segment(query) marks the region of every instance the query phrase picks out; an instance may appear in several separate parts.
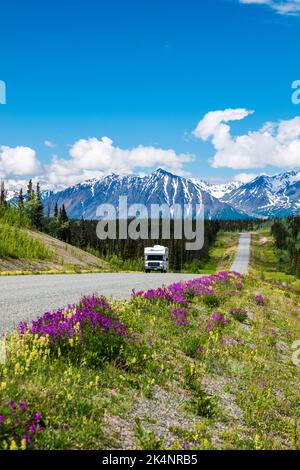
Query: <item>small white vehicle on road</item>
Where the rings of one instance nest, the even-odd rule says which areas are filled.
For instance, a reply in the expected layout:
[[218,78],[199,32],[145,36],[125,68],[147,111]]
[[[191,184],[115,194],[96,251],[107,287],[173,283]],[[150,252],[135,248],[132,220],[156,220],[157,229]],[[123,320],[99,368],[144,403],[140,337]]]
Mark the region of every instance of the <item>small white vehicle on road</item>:
[[153,271],[158,271],[163,273],[168,272],[169,266],[169,251],[168,247],[160,246],[161,245],[156,245],[152,247],[145,248],[144,252],[145,266],[145,272],[147,273]]

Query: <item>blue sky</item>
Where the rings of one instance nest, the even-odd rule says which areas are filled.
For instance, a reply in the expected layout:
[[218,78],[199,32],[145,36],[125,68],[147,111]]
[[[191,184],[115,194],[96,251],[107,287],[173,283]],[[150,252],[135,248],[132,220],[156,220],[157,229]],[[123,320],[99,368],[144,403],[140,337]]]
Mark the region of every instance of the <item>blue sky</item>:
[[[7,90],[6,105],[0,105],[0,176],[12,182],[35,176],[51,186],[62,187],[92,176],[100,176],[111,171],[123,173],[145,173],[161,166],[178,173],[216,180],[236,178],[241,174],[273,173],[300,166],[300,105],[291,104],[292,82],[299,79],[300,1],[252,0],[90,0],[38,2],[11,0],[1,4],[0,55],[0,80],[5,81]],[[206,114],[226,110],[227,114]]]

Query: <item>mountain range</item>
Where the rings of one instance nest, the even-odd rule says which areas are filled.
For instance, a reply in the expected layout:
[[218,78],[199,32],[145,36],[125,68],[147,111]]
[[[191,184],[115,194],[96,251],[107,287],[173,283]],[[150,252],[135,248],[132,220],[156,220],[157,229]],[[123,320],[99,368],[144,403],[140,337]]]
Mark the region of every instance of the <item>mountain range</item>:
[[[127,196],[129,205],[136,203],[143,204],[148,208],[153,204],[167,204],[171,206],[175,204],[195,204],[203,202],[205,210],[205,219],[244,219],[258,217],[264,218],[275,217],[284,217],[295,214],[300,213],[300,171],[294,170],[272,176],[261,175],[246,183],[236,182],[214,185],[199,179],[182,177],[171,173],[160,168],[151,174],[144,176],[120,176],[112,174],[99,179],[91,179],[58,192],[48,191],[42,191],[41,195],[46,213],[52,215],[56,202],[60,208],[64,204],[69,217],[76,219],[97,219],[96,212],[98,205],[108,203],[118,207],[119,196]],[[16,194],[10,197],[12,202],[16,202]]]

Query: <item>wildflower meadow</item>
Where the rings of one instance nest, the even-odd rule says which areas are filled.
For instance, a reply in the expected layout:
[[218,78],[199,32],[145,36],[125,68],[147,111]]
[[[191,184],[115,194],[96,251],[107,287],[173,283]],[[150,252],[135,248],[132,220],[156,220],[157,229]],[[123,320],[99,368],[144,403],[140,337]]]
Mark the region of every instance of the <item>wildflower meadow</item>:
[[6,360],[0,366],[0,449],[175,449],[300,449],[299,369],[291,361],[290,347],[300,336],[298,302],[298,293],[262,280],[257,293],[257,278],[254,274],[245,277],[233,272],[221,272],[153,290],[132,292],[131,301],[111,301],[97,294],[81,298],[76,305],[70,305],[53,312],[46,312],[30,323],[23,321],[5,339]]

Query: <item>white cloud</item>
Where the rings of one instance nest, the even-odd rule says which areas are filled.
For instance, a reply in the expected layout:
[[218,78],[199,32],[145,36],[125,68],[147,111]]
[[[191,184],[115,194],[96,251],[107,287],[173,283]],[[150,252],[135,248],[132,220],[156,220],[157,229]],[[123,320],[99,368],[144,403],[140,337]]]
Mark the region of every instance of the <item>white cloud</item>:
[[19,176],[34,175],[38,174],[41,170],[41,166],[36,157],[36,151],[28,147],[24,147],[20,146],[16,147],[0,146],[0,174],[2,177],[13,176]]
[[231,141],[230,132],[230,127],[223,123],[237,120],[241,120],[254,112],[241,108],[237,109],[227,109],[223,111],[216,111],[208,112],[204,117],[198,124],[196,128],[193,132],[194,136],[201,139],[205,141],[209,140],[211,137],[215,148],[220,149],[227,145]]
[[158,166],[162,166],[166,169],[181,174],[185,174],[183,165],[194,160],[194,156],[189,154],[177,154],[174,150],[170,149],[166,150],[152,146],[139,146],[128,149],[123,149],[113,145],[113,141],[105,136],[100,140],[94,137],[87,139],[81,139],[75,142],[70,150],[70,155],[71,159],[62,159],[55,155],[48,169],[48,177],[51,184],[58,186],[66,186],[80,182],[90,178],[100,177],[109,173],[127,174],[144,169],[153,169]]
[[254,180],[259,175],[254,173],[241,173],[236,175],[235,175],[233,179],[234,181],[243,183],[247,183]]
[[44,143],[45,146],[49,148],[55,148],[56,146],[57,145],[49,140],[45,140]]
[[224,111],[216,111],[207,113],[199,123],[193,133],[197,137],[205,141],[210,140],[214,146],[216,152],[212,160],[212,166],[216,168],[223,167],[228,167],[234,169],[242,169],[263,168],[270,165],[280,168],[293,167],[300,167],[300,117],[285,121],[281,121],[277,123],[267,122],[260,130],[235,137],[231,136],[231,129],[229,125],[223,123],[239,119],[243,119],[253,112],[245,109],[229,109]]
[[240,3],[244,4],[248,4],[267,5],[279,14],[283,15],[296,16],[300,14],[300,0],[239,0]]

